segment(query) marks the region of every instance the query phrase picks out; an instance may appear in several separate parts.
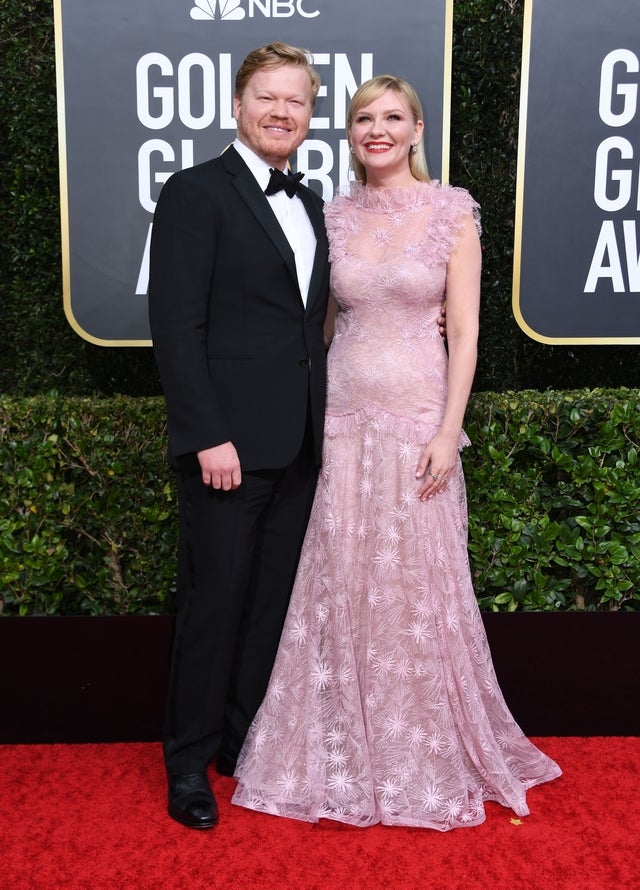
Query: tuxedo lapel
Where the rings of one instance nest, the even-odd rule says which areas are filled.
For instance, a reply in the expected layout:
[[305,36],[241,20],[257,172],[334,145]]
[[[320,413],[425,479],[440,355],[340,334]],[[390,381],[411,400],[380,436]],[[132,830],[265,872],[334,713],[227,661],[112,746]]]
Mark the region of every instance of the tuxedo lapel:
[[272,241],[285,262],[294,280],[297,285],[297,277],[294,254],[284,233],[265,196],[258,185],[255,178],[238,153],[231,147],[224,152],[221,156],[226,168],[234,177],[233,184],[241,198],[246,204]]
[[323,213],[307,188],[300,188],[298,194],[304,205],[313,227],[316,238],[316,249],[310,282],[307,303],[307,309],[316,297],[324,280],[326,267],[328,260],[328,244]]

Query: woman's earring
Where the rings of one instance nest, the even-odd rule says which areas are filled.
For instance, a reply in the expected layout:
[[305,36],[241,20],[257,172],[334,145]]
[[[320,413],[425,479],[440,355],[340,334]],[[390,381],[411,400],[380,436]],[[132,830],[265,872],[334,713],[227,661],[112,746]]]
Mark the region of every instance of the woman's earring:
[[416,145],[412,145],[411,148],[411,153],[414,154],[417,152],[417,147]]
[[354,150],[353,146],[350,145],[349,148],[349,152],[352,154],[354,154]]

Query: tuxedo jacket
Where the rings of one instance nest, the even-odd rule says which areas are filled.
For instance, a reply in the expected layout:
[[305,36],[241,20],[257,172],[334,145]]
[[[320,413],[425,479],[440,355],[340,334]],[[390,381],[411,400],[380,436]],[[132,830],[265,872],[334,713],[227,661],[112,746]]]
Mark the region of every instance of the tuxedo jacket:
[[326,352],[322,333],[328,293],[328,247],[320,198],[303,186],[299,193],[316,234],[317,244],[306,309],[300,293],[293,252],[266,198],[244,160],[230,147],[218,158],[171,175],[161,191],[154,218],[151,246],[149,297],[150,324],[156,359],[167,404],[170,462],[178,468],[193,464],[196,451],[231,441],[237,449],[243,470],[276,469],[289,465],[300,449],[309,412],[312,422],[316,459],[320,463],[326,387]]

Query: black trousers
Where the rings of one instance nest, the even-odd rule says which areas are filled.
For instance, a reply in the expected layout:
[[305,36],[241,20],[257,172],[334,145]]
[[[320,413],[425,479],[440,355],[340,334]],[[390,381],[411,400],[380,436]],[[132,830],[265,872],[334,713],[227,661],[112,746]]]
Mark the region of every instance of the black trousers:
[[171,673],[164,736],[165,763],[169,774],[203,772],[219,751],[235,760],[265,693],[277,650],[315,490],[317,475],[309,434],[294,463],[283,469],[243,473],[242,485],[234,492],[217,491],[203,485],[199,472],[177,471],[177,483],[180,521],[176,613]]

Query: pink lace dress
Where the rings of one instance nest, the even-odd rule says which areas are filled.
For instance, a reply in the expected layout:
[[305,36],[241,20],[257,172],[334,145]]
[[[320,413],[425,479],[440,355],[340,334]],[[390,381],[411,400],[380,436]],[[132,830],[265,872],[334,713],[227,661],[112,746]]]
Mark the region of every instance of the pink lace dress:
[[332,289],[341,309],[330,353],[324,461],[291,602],[266,698],[251,728],[239,759],[234,803],[265,812],[310,821],[326,818],[364,826],[379,822],[445,830],[483,822],[485,800],[496,800],[519,815],[527,814],[526,789],[560,775],[560,768],[529,742],[511,716],[498,685],[472,585],[467,556],[467,510],[461,463],[443,492],[423,503],[416,497],[415,469],[422,450],[441,422],[446,395],[447,354],[436,323],[444,292],[446,268],[465,216],[477,209],[467,192],[431,182],[400,189],[370,190],[357,184],[325,209],[331,249]]

